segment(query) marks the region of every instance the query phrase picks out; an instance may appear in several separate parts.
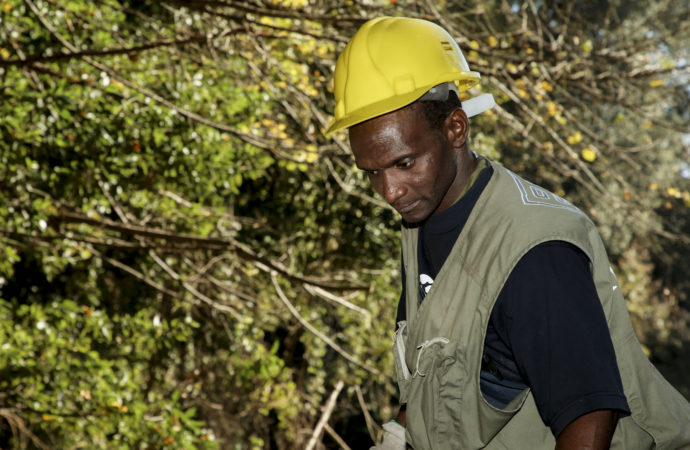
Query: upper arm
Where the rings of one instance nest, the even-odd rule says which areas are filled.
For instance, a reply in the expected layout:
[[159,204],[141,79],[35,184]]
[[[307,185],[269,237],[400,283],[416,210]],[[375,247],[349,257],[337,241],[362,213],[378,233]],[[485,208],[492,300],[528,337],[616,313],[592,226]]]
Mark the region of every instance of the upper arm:
[[607,450],[610,446],[617,422],[618,416],[618,412],[613,410],[599,410],[591,412],[579,417],[566,426],[558,437],[557,441],[556,450],[576,449]]

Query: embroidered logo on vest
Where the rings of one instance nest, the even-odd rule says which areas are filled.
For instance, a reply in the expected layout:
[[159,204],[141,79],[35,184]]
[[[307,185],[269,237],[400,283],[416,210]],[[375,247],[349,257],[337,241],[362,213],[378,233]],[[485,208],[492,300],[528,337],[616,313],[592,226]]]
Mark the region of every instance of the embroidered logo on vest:
[[544,206],[568,210],[579,214],[583,214],[578,208],[565,199],[531,183],[519,177],[511,171],[507,171],[516,183],[517,187],[520,192],[522,201],[524,205]]

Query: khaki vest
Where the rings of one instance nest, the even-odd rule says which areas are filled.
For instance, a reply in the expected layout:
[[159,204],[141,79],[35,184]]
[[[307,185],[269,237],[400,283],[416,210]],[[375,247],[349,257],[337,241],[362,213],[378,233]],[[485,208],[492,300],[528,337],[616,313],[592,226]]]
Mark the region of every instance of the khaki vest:
[[453,248],[423,303],[418,304],[417,230],[403,228],[403,258],[406,276],[406,322],[401,322],[395,337],[394,353],[402,402],[407,404],[407,440],[416,449],[554,449],[555,440],[550,430],[540,418],[531,393],[528,388],[503,409],[494,408],[482,396],[479,383],[482,354],[486,330],[492,308],[509,274],[523,255],[537,244],[553,240],[566,241],[580,248],[589,258],[596,288],[605,312],[627,401],[632,414],[618,421],[611,449],[671,449],[690,448],[690,404],[658,373],[645,356],[633,330],[625,304],[602,243],[593,223],[579,210],[567,201],[519,177],[492,161],[494,174],[477,202]]

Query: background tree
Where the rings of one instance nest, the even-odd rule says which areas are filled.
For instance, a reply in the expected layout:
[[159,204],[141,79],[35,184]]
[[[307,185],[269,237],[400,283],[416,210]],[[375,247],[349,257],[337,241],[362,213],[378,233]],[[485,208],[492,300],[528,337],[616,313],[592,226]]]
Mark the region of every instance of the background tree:
[[491,91],[500,103],[493,111],[472,120],[471,147],[573,201],[595,220],[604,237],[639,334],[651,359],[687,396],[689,274],[682,263],[689,255],[690,160],[688,67],[689,13],[683,2],[595,1],[355,2],[305,1],[98,1],[0,0],[0,289],[0,438],[19,448],[135,447],[166,448],[259,448],[366,447],[397,406],[389,347],[399,287],[399,226],[394,212],[373,194],[362,174],[356,170],[343,132],[327,138],[324,134],[332,112],[331,76],[337,54],[365,19],[380,15],[404,15],[431,19],[448,28],[484,81],[469,94]]

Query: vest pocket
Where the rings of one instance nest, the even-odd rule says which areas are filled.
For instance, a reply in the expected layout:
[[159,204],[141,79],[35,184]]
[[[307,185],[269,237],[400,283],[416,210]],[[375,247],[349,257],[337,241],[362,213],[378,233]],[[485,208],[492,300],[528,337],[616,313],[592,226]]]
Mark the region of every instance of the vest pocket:
[[[461,350],[457,344],[444,338],[433,338],[416,347],[415,366],[411,367],[413,376],[412,383],[415,387],[416,395],[410,394],[410,402],[413,398],[419,402],[414,409],[421,413],[424,430],[424,434],[427,438],[426,445],[417,446],[413,443],[416,448],[449,449],[466,448],[459,443],[462,434],[463,389],[466,389],[467,373]],[[410,422],[410,405],[408,401],[408,425]]]
[[449,344],[439,352],[437,359],[432,381],[436,388],[436,396],[437,418],[432,428],[437,441],[433,448],[466,448],[465,446],[458,447],[458,443],[463,441],[463,429],[469,426],[463,418],[467,413],[464,402],[465,392],[468,386],[468,378],[467,365],[465,364],[463,352],[456,346]]
[[[486,402],[481,393],[478,380],[468,373],[469,366],[465,359],[464,348],[446,339],[420,345],[414,357],[415,365],[410,367],[412,374],[407,412],[408,426],[413,423],[409,433],[416,438],[411,444],[417,449],[462,449],[482,448],[492,441],[523,406],[529,394],[528,389],[520,393],[503,409],[497,409]],[[539,418],[535,411],[535,417]]]
[[[439,441],[432,448],[482,448],[487,445],[522,408],[529,395],[529,389],[525,389],[516,395],[510,403],[503,408],[495,408],[488,403],[482,395],[477,374],[467,372],[469,368],[477,365],[468,365],[465,360],[465,355],[461,347],[449,345],[439,350],[434,371],[434,383],[437,387],[437,413],[434,432]],[[462,443],[461,447],[457,443]]]
[[453,436],[460,436],[458,425],[459,413],[462,408],[462,392],[461,388],[466,377],[465,365],[456,349],[457,345],[445,338],[432,338],[413,349],[408,348],[407,357],[411,373],[407,410],[407,423],[412,446],[416,449],[451,449],[464,448]]

